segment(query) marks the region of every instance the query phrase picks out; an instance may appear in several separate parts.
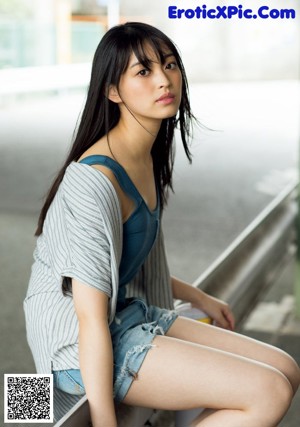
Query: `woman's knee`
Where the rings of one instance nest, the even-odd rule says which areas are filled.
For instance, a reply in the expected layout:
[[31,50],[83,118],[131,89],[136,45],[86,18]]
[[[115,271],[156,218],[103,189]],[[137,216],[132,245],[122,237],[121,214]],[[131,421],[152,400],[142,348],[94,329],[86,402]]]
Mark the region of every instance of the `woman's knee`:
[[268,425],[274,425],[281,420],[289,408],[294,394],[292,387],[288,379],[280,372],[272,368],[267,370],[261,377],[256,385],[257,389],[257,393],[254,400],[250,411],[254,412],[260,420],[262,426],[264,421]]
[[294,395],[296,393],[299,386],[300,380],[300,371],[299,367],[297,363],[290,355],[285,352],[281,350],[279,350],[280,358],[280,363],[279,370],[283,373],[290,383],[292,387]]
[[291,384],[293,389],[294,395],[297,391],[300,383],[300,370],[298,365],[296,361],[289,355],[285,353],[285,355],[287,359],[287,365],[288,373],[287,377]]

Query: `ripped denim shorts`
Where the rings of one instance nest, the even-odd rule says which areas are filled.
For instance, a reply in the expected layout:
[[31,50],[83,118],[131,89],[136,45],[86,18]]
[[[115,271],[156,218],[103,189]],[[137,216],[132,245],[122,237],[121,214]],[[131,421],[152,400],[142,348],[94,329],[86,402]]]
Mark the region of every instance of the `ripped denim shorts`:
[[[117,312],[114,320],[110,326],[113,347],[114,359],[114,397],[116,402],[121,402],[126,395],[132,383],[138,376],[139,370],[149,350],[153,347],[152,342],[156,335],[164,335],[171,326],[178,316],[175,311],[163,309],[155,306],[148,306],[144,300],[139,298],[130,298],[126,300],[126,306],[122,310]],[[63,371],[53,371],[55,387],[71,394],[84,394],[85,392],[80,370],[76,369],[71,369]]]

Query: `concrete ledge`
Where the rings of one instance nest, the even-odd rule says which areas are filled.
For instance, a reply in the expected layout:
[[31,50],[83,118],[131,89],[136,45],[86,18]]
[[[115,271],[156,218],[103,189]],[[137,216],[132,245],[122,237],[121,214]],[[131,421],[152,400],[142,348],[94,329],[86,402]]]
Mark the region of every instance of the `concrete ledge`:
[[[118,423],[118,427],[143,427],[144,425],[154,412],[154,410],[147,408],[131,407],[127,405],[121,404],[116,407],[116,411]],[[91,427],[90,417],[88,404],[86,396],[83,396],[70,411],[55,424],[55,427]]]
[[293,311],[294,303],[294,295],[285,295],[280,302],[269,302],[263,301],[258,304],[243,325],[243,329],[247,332],[249,330],[253,330],[261,332],[275,333],[280,330],[286,319],[289,314]]

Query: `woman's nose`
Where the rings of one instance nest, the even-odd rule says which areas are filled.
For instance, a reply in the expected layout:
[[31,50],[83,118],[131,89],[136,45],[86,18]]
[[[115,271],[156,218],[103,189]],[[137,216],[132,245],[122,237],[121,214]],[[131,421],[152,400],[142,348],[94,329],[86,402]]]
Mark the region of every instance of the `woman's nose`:
[[158,75],[157,79],[159,87],[169,87],[170,85],[170,81],[168,77],[164,71],[162,69],[158,74]]

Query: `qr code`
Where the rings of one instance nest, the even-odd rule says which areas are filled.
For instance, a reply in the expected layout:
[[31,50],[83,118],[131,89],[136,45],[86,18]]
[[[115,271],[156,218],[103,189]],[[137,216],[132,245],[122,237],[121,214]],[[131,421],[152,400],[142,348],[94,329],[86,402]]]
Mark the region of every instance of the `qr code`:
[[52,374],[48,375],[42,374],[4,374],[4,422],[7,423],[53,423],[53,378]]

